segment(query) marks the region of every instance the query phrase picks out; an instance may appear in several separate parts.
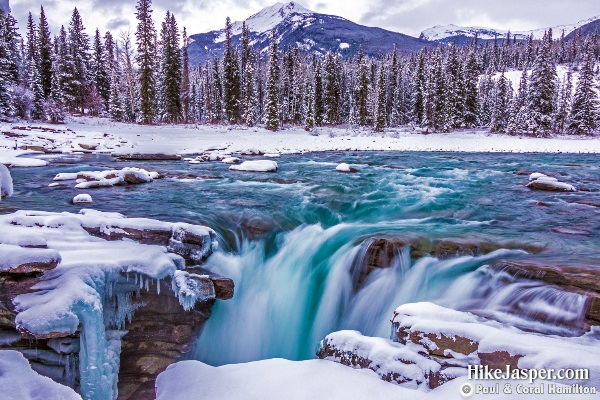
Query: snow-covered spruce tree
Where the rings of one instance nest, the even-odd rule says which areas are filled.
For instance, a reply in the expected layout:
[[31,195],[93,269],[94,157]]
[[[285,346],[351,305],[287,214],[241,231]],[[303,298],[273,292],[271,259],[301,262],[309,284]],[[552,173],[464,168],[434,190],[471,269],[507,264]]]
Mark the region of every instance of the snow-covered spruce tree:
[[491,125],[491,132],[506,132],[509,118],[509,105],[512,98],[512,87],[510,81],[505,76],[504,71],[502,71],[501,75],[495,83],[494,96],[493,95],[494,101]]
[[45,119],[43,103],[44,101],[44,96],[41,78],[39,68],[39,50],[37,38],[37,29],[31,11],[28,16],[27,29],[27,47],[26,62],[28,70],[27,77],[28,75],[27,85],[32,94],[30,113],[30,117],[35,120]]
[[338,124],[340,119],[341,96],[341,92],[338,77],[338,66],[336,62],[336,56],[329,50],[325,57],[324,72],[324,98],[325,116],[324,123],[333,125]]
[[429,127],[436,131],[440,131],[447,132],[450,128],[450,124],[448,112],[448,103],[446,79],[443,66],[441,53],[439,50],[434,53],[430,72],[431,76],[432,108],[432,116],[429,121]]
[[39,53],[39,72],[44,98],[48,98],[51,94],[52,82],[52,45],[51,34],[43,6],[41,6],[39,26],[38,29],[38,39],[37,41]]
[[391,58],[389,69],[386,80],[387,84],[386,99],[386,114],[387,126],[392,125],[392,118],[394,114],[395,102],[395,97],[397,93],[398,76],[400,68],[396,45],[394,45],[392,53],[390,58]]
[[577,84],[574,97],[573,102],[568,131],[572,134],[591,134],[597,129],[599,116],[598,95],[596,91],[594,79],[595,59],[595,55],[592,46],[588,43],[585,48],[584,59],[581,68],[579,80]]
[[161,93],[161,114],[163,121],[170,123],[177,123],[181,121],[182,117],[181,89],[182,87],[182,61],[181,50],[179,46],[179,33],[176,21],[174,15],[167,11],[164,22],[162,24],[160,36],[161,49],[160,66],[160,73],[159,77]]
[[211,123],[220,123],[223,118],[223,89],[221,77],[221,72],[219,66],[219,62],[217,58],[214,58],[212,64],[212,80],[207,84],[211,86],[211,98],[212,110],[210,119]]
[[534,135],[539,136],[545,136],[551,131],[554,111],[554,99],[556,88],[557,75],[552,52],[552,31],[550,30],[545,34],[540,48],[534,62],[530,80],[528,97],[529,119],[528,123],[530,132]]
[[243,75],[244,79],[243,96],[244,94],[243,103],[243,107],[244,113],[242,118],[246,125],[250,127],[255,125],[257,118],[257,103],[258,103],[255,84],[255,68],[252,55],[246,55],[245,58]]
[[267,82],[266,87],[267,94],[265,108],[264,122],[266,130],[277,131],[280,126],[279,97],[279,64],[278,43],[275,31],[273,29],[271,36],[271,43],[269,49],[269,65]]
[[359,125],[366,126],[368,119],[368,109],[367,107],[369,91],[369,68],[367,64],[367,60],[362,51],[362,47],[360,47],[358,53],[357,59],[358,67],[358,72],[356,92],[356,105],[357,121]]
[[156,114],[155,102],[156,92],[155,68],[156,46],[156,32],[152,16],[152,0],[138,0],[136,7],[136,16],[138,23],[135,35],[136,37],[137,50],[136,61],[138,65],[139,105],[139,119],[142,124],[153,124]]
[[320,127],[323,123],[325,110],[323,98],[323,86],[322,71],[322,67],[320,59],[315,57],[313,61],[314,75],[315,84],[314,89],[314,94],[315,100],[314,104],[315,114],[315,125]]
[[225,112],[226,119],[231,124],[237,124],[240,119],[240,104],[241,98],[240,87],[241,89],[240,74],[237,51],[233,48],[232,41],[232,26],[230,18],[227,16],[225,30],[225,46],[223,58],[223,89]]
[[521,133],[527,131],[528,111],[528,101],[527,97],[528,93],[528,79],[527,68],[525,68],[522,73],[518,91],[511,101],[509,112],[509,117],[507,125],[507,132],[513,134]]
[[15,24],[16,22],[12,16],[3,14],[0,9],[0,115],[8,115],[13,114],[15,110],[13,109],[11,91],[14,92],[19,82],[19,70],[20,56],[17,44],[19,37]]
[[479,106],[478,121],[480,126],[490,127],[491,125],[493,112],[494,98],[494,87],[493,72],[492,70],[488,70],[485,75],[481,78],[479,86],[479,101],[478,99]]
[[110,75],[109,77],[110,65],[105,50],[103,42],[98,29],[96,29],[94,38],[92,58],[91,57],[90,70],[91,80],[94,85],[98,95],[102,98],[104,111],[108,111],[109,107],[110,89]]
[[427,62],[427,49],[424,49],[419,52],[417,66],[414,72],[414,87],[412,103],[413,105],[413,115],[417,124],[422,125],[427,125],[426,120],[429,118],[426,112],[426,108],[428,85],[428,79],[426,60]]
[[463,73],[462,65],[459,59],[459,51],[455,44],[450,47],[447,63],[446,61],[445,72],[447,84],[448,120],[448,124],[450,128],[462,128],[465,124],[464,110],[465,102],[465,86],[463,78]]
[[68,46],[72,62],[71,80],[69,83],[69,91],[72,96],[73,101],[70,105],[73,110],[79,110],[82,114],[85,113],[86,100],[89,93],[89,70],[90,56],[89,51],[90,49],[89,38],[85,31],[81,17],[77,8],[74,8],[69,26]]
[[305,121],[305,131],[312,131],[315,126],[315,113],[314,104],[315,100],[314,95],[314,89],[313,85],[309,82],[307,82],[306,87],[306,94],[304,100],[304,104],[303,109],[304,107]]
[[569,116],[571,111],[572,101],[572,94],[573,90],[572,83],[572,72],[570,69],[561,85],[557,108],[555,115],[555,131],[560,134],[564,133],[566,128]]
[[190,105],[191,100],[190,85],[189,55],[188,52],[189,41],[186,28],[184,26],[183,31],[182,62],[182,88],[181,92],[183,112],[183,123],[188,124],[191,116]]
[[379,75],[377,87],[378,94],[377,99],[377,110],[375,118],[374,130],[377,132],[381,132],[385,128],[386,122],[386,88],[385,73],[385,69],[383,61],[381,61],[379,69]]
[[470,128],[477,126],[478,122],[479,105],[478,101],[479,97],[478,89],[479,75],[479,68],[476,55],[475,50],[470,50],[467,60],[463,68],[464,86],[465,93],[464,96],[464,123],[465,127]]

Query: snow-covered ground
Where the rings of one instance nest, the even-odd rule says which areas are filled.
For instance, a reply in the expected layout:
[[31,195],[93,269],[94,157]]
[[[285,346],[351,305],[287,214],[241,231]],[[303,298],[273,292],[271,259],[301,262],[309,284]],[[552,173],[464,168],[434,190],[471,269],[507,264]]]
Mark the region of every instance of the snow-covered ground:
[[[129,124],[113,123],[105,119],[78,118],[70,121],[67,126],[79,133],[90,133],[105,132],[125,139],[135,145],[135,152],[146,153],[167,153],[190,154],[204,153],[208,150],[217,150],[229,153],[238,153],[249,148],[257,148],[266,153],[278,153],[285,154],[306,152],[359,150],[398,151],[496,152],[578,153],[600,153],[600,137],[584,137],[560,136],[549,138],[535,138],[493,134],[483,131],[472,131],[432,134],[424,134],[393,129],[376,134],[370,129],[317,128],[312,134],[300,128],[295,128],[274,132],[259,128],[216,126],[144,126]],[[116,152],[127,152],[131,150],[120,148]]]
[[[14,130],[12,124],[0,124],[0,163],[15,167],[47,165],[46,161],[32,157],[42,151],[70,153],[85,152],[110,152],[119,154],[136,153],[146,154],[155,153],[187,155],[219,152],[221,160],[232,154],[245,154],[250,149],[256,149],[266,155],[329,151],[424,151],[469,152],[566,153],[600,153],[600,137],[556,136],[549,138],[537,138],[496,134],[475,130],[446,133],[424,134],[408,129],[389,129],[382,133],[375,133],[369,129],[336,128],[322,127],[310,133],[301,128],[292,128],[274,132],[259,128],[216,126],[169,125],[147,126],[112,122],[106,119],[81,117],[70,119],[66,126],[40,125],[49,131],[37,130]],[[15,138],[14,133],[25,136]]]

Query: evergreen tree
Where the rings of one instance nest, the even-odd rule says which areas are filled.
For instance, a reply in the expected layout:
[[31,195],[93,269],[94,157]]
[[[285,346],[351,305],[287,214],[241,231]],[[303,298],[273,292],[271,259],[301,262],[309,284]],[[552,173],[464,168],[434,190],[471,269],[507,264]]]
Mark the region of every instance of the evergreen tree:
[[255,74],[254,63],[251,55],[249,56],[245,56],[244,69],[243,73],[245,85],[243,89],[244,98],[243,105],[244,112],[243,119],[247,126],[251,127],[256,123],[257,117],[257,99],[255,87]]
[[528,80],[527,67],[523,71],[520,81],[519,88],[516,96],[512,99],[509,112],[510,112],[507,128],[507,132],[513,134],[527,131],[528,111]]
[[426,125],[427,114],[426,111],[426,102],[428,83],[427,77],[426,56],[427,55],[426,50],[422,50],[419,54],[418,59],[418,64],[416,68],[414,80],[415,80],[413,96],[413,113],[417,124]]
[[314,94],[315,100],[314,102],[315,124],[320,127],[323,123],[324,115],[323,90],[322,69],[320,60],[317,58],[313,63],[314,68],[315,84]]
[[357,59],[358,65],[358,73],[356,95],[357,121],[359,125],[364,126],[367,124],[368,118],[368,109],[367,107],[369,91],[369,78],[367,62],[362,52],[362,48],[360,46]]
[[459,58],[458,50],[456,45],[451,45],[449,53],[448,60],[446,64],[445,71],[447,82],[448,123],[451,128],[462,128],[465,124],[465,87],[463,79],[463,70]]
[[110,89],[110,77],[109,73],[110,69],[110,64],[108,60],[99,30],[96,29],[94,38],[93,53],[91,61],[90,70],[92,81],[99,96],[102,98],[104,111],[108,111],[109,107]]
[[225,31],[225,46],[223,60],[223,79],[225,112],[227,120],[232,124],[238,123],[240,116],[240,77],[237,53],[232,45],[232,25],[229,17],[227,17]]
[[27,54],[26,58],[28,69],[28,87],[32,94],[32,100],[30,113],[30,117],[36,120],[45,118],[43,104],[44,96],[41,78],[39,70],[39,51],[37,39],[37,29],[31,13],[29,13],[27,27]]
[[190,101],[191,103],[190,94],[190,82],[189,59],[188,48],[189,44],[189,40],[187,34],[186,28],[184,26],[183,33],[182,62],[182,101],[184,122],[185,124],[189,123],[190,117]]
[[557,75],[552,53],[551,49],[552,43],[551,29],[544,36],[540,49],[534,63],[530,79],[528,101],[529,99],[529,130],[535,135],[545,135],[551,130],[552,126],[554,110],[554,104],[553,100],[555,95]]
[[138,0],[136,7],[136,17],[138,21],[136,35],[137,52],[136,59],[138,67],[139,100],[140,122],[144,124],[153,124],[156,113],[155,100],[156,95],[155,66],[156,44],[156,32],[152,18],[152,4],[151,0]]
[[598,104],[598,94],[596,90],[594,81],[595,55],[592,46],[588,43],[585,50],[582,66],[573,101],[569,127],[569,132],[573,134],[591,134],[597,129],[599,113]]
[[336,56],[330,51],[326,54],[324,68],[324,95],[325,117],[325,123],[334,125],[339,123],[341,100],[341,92],[337,75],[338,71],[337,72]]
[[308,83],[306,93],[304,104],[305,124],[305,130],[310,131],[314,130],[315,124],[315,110],[314,105],[315,101],[314,92],[314,88],[312,84]]
[[273,29],[269,51],[269,65],[267,85],[267,95],[265,109],[265,116],[264,118],[265,128],[272,131],[277,131],[280,126],[279,97],[279,90],[278,86],[279,80],[279,58],[276,34]]
[[39,72],[44,98],[48,98],[50,96],[52,85],[52,42],[49,27],[44,10],[43,6],[41,6],[41,10],[38,31],[38,37],[37,42],[39,54]]
[[166,16],[161,29],[161,52],[160,75],[160,82],[162,105],[162,116],[164,121],[171,123],[177,123],[181,121],[182,115],[181,91],[182,85],[182,59],[181,50],[179,46],[179,33],[176,21],[174,15],[167,11]]
[[504,70],[495,85],[494,104],[491,125],[491,132],[506,132],[509,118],[509,105],[512,98],[512,88],[511,84],[505,76]]
[[380,132],[384,129],[386,122],[386,89],[385,74],[385,70],[383,62],[382,62],[379,69],[379,76],[377,88],[378,92],[377,101],[377,112],[376,112],[374,129],[376,132]]
[[558,104],[555,120],[556,130],[559,133],[564,133],[571,110],[572,100],[572,94],[573,90],[572,83],[572,71],[569,70],[567,73],[561,89]]
[[464,111],[464,123],[467,128],[472,128],[476,126],[478,121],[478,115],[479,107],[478,100],[479,96],[478,91],[479,69],[475,52],[473,50],[469,52],[467,61],[463,69],[463,73],[465,86]]
[[89,54],[89,38],[85,31],[82,20],[77,8],[74,8],[69,26],[68,45],[72,63],[71,80],[69,83],[69,91],[73,99],[71,106],[74,109],[79,109],[82,114],[85,112],[85,108],[87,97],[89,93],[89,86],[88,75],[90,59]]

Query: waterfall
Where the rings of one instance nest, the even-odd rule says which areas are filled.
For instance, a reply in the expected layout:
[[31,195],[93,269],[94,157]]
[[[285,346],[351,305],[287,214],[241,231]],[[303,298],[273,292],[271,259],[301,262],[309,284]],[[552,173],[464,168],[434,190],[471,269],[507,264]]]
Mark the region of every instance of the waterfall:
[[397,306],[408,302],[429,301],[456,309],[476,312],[510,323],[518,322],[525,328],[559,334],[566,330],[563,325],[573,324],[583,319],[585,296],[570,294],[541,283],[513,278],[502,272],[495,273],[485,266],[498,259],[521,255],[523,251],[499,250],[483,256],[464,256],[441,260],[428,256],[412,261],[408,249],[399,250],[388,268],[379,268],[368,275],[360,287],[356,287],[356,271],[351,268],[365,256],[365,238],[376,233],[372,225],[340,224],[327,229],[317,225],[305,225],[273,238],[249,242],[243,241],[237,254],[218,252],[209,258],[207,267],[213,271],[233,279],[236,285],[236,293],[232,300],[217,303],[194,349],[193,358],[215,366],[278,357],[295,360],[314,358],[315,345],[328,333],[343,329],[355,329],[366,335],[385,337],[389,336],[389,319]]

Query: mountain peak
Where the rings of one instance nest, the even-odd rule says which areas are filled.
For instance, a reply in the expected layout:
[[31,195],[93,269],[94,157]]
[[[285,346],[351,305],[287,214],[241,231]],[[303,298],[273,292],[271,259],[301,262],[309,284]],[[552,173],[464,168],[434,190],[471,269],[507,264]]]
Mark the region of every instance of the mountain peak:
[[[266,32],[271,30],[280,23],[295,16],[299,16],[309,14],[314,14],[314,12],[307,9],[295,1],[287,3],[278,2],[271,6],[265,8],[250,17],[246,20],[246,24],[249,30],[253,32]],[[239,29],[240,33],[242,23],[238,21],[233,26],[234,34]]]

